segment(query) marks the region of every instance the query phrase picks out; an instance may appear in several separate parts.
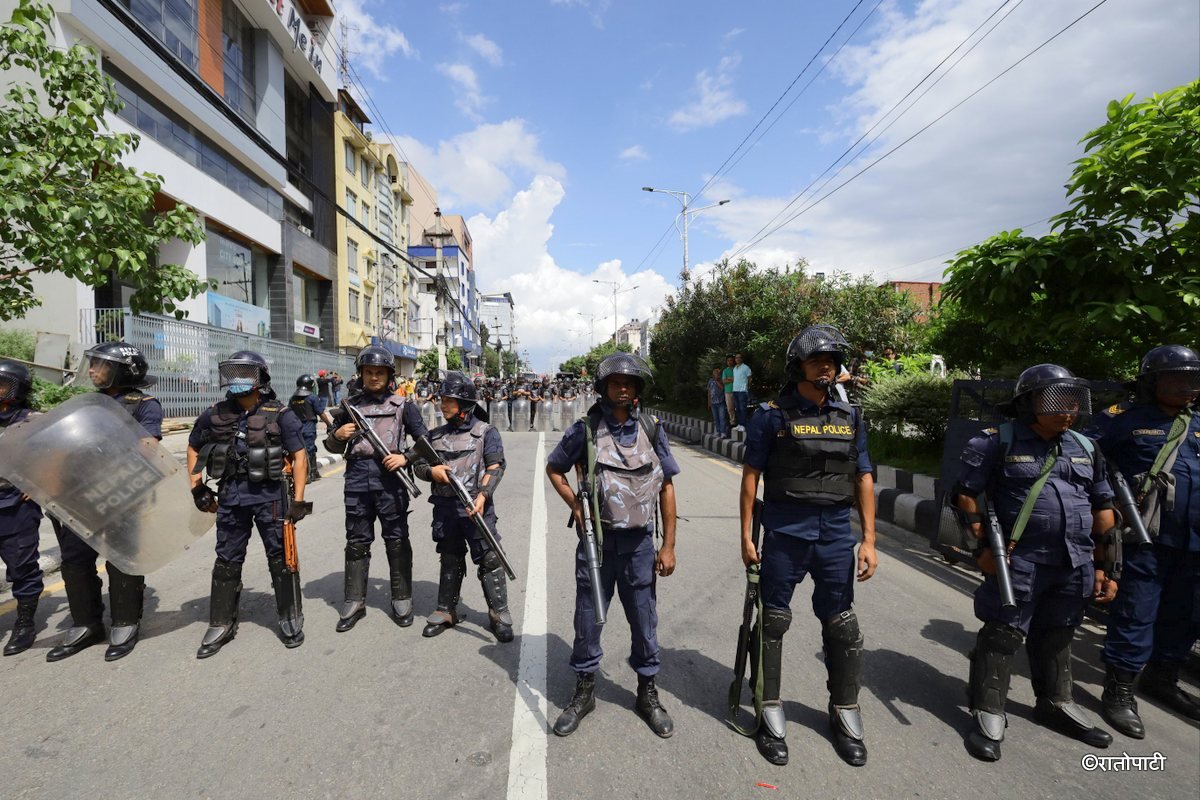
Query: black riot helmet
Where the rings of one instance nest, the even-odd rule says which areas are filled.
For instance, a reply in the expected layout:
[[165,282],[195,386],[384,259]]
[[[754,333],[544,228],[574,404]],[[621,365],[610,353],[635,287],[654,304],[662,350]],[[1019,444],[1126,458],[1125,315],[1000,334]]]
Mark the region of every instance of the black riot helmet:
[[789,379],[796,382],[804,382],[803,361],[818,355],[831,355],[839,367],[843,365],[849,344],[839,330],[831,325],[819,324],[807,327],[794,337],[787,349],[785,357],[785,372]]
[[31,371],[23,364],[10,360],[0,359],[0,406],[6,406],[11,403],[23,404],[32,388],[33,384]]
[[79,372],[88,374],[95,388],[101,390],[112,388],[143,388],[153,385],[157,380],[148,374],[148,362],[139,349],[131,344],[122,341],[100,343],[85,351]]
[[384,347],[377,345],[371,345],[362,349],[356,359],[355,364],[360,374],[363,366],[380,366],[388,369],[390,378],[395,376],[395,360],[393,354]]
[[1085,379],[1077,378],[1066,368],[1051,364],[1041,364],[1029,368],[1021,373],[1014,388],[1012,403],[1009,408],[1021,421],[1032,422],[1034,417],[1064,414],[1089,415],[1091,411],[1090,398],[1090,384]]
[[229,393],[235,396],[248,394],[255,389],[262,389],[270,384],[270,376],[267,361],[254,351],[244,350],[233,353],[226,359],[219,362],[218,369],[220,387],[227,389]]
[[296,383],[297,390],[294,396],[302,397],[306,397],[312,394],[316,387],[316,379],[310,374],[303,374],[297,378]]
[[1161,378],[1170,373],[1169,388],[1165,387],[1170,394],[1183,396],[1189,403],[1194,402],[1200,391],[1200,358],[1194,350],[1182,345],[1163,345],[1151,349],[1142,359],[1135,386],[1140,397],[1153,400],[1159,394]]
[[593,386],[602,400],[607,398],[606,386],[608,378],[614,375],[624,375],[632,377],[635,381],[639,399],[643,394],[646,387],[653,377],[649,366],[639,357],[631,353],[617,352],[606,356],[598,365]]
[[449,398],[454,399],[459,405],[459,413],[453,420],[461,424],[472,412],[483,421],[488,421],[488,414],[478,403],[478,393],[474,384],[464,373],[457,371],[449,371],[441,384],[438,393],[442,399]]

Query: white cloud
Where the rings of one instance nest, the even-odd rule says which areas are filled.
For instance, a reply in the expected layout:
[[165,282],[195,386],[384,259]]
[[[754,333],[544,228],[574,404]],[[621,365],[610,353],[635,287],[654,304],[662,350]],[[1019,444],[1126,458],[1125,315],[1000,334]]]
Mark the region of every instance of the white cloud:
[[380,24],[368,10],[368,6],[379,4],[379,0],[338,0],[338,17],[347,23],[348,42],[342,42],[339,30],[338,34],[338,47],[344,47],[349,51],[352,64],[369,72],[377,79],[383,81],[387,80],[387,72],[383,66],[388,57],[398,53],[408,58],[416,57],[417,53],[404,33],[392,25]]
[[586,10],[592,25],[599,29],[604,29],[604,15],[608,10],[611,4],[611,0],[550,0],[551,4],[566,7],[576,7]]
[[463,41],[485,60],[494,66],[502,66],[503,62],[503,53],[499,45],[482,34],[475,34],[468,36],[463,36]]
[[560,179],[565,179],[565,168],[542,155],[537,135],[529,131],[524,120],[512,119],[501,123],[483,125],[430,147],[411,137],[397,137],[396,142],[412,161],[420,173],[437,186],[443,208],[493,209],[511,197],[514,187],[511,174],[520,175],[522,180],[534,175],[546,175]]
[[728,43],[745,32],[745,29],[740,27],[735,27],[724,34],[722,38],[724,43]]
[[617,157],[622,160],[633,161],[648,160],[649,156],[644,147],[638,143],[622,150]]
[[512,291],[516,307],[516,334],[521,349],[528,349],[537,372],[550,372],[565,358],[587,351],[591,326],[586,315],[594,315],[595,342],[599,342],[610,336],[613,326],[611,286],[596,284],[592,280],[615,281],[637,289],[617,296],[619,321],[652,318],[672,288],[660,274],[649,270],[627,275],[619,260],[600,261],[583,273],[562,268],[548,251],[553,232],[552,215],[566,194],[560,180],[540,174],[512,198],[508,207],[491,217],[479,213],[467,221],[473,236],[477,284],[486,292]]
[[479,111],[486,100],[480,88],[477,73],[467,64],[448,64],[444,63],[437,66],[437,70],[451,80],[457,86],[455,100],[456,106],[469,118],[477,122],[481,119]]
[[681,132],[715,125],[727,119],[746,113],[748,104],[735,96],[732,90],[732,73],[740,62],[740,55],[722,57],[714,73],[706,69],[697,74],[692,100],[686,105],[674,111],[669,118],[670,125]]
[[[1143,97],[1195,79],[1200,48],[1195,33],[1200,24],[1197,5],[1164,0],[1148,0],[1142,3],[1105,5],[949,116],[747,254],[761,264],[809,258],[814,269],[845,269],[898,279],[939,280],[947,251],[966,247],[998,231],[1031,223],[1067,208],[1064,186],[1084,133],[1103,122],[1106,102],[1130,93]],[[893,9],[872,42],[847,48],[834,66],[834,74],[847,85],[847,94],[832,104],[838,153],[852,142],[994,9],[992,0],[922,2],[909,16]],[[1054,3],[1024,3],[864,156],[828,185],[822,195],[901,142],[1092,6],[1089,0]],[[744,242],[806,185],[812,175],[804,174],[781,196],[741,195],[715,223],[735,243]]]

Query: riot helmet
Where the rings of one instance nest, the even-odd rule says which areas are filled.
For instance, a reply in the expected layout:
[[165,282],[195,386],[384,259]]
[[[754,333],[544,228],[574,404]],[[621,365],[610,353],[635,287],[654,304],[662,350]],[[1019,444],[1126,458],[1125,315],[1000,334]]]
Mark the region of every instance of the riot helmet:
[[466,375],[458,371],[449,371],[439,387],[439,397],[443,399],[449,398],[455,400],[459,406],[459,412],[452,420],[461,424],[472,412],[483,421],[488,421],[487,412],[478,403],[478,393],[474,384]]
[[1184,401],[1182,405],[1193,404],[1200,393],[1200,358],[1194,350],[1182,345],[1163,345],[1150,350],[1142,359],[1135,386],[1142,398],[1154,400],[1161,393]]
[[316,379],[310,374],[303,374],[297,378],[296,383],[297,390],[294,396],[303,397],[310,396],[314,391],[316,387]]
[[226,359],[218,363],[219,387],[226,389],[231,396],[246,395],[256,389],[261,389],[269,385],[270,379],[268,364],[262,356],[252,351],[244,350],[233,353]]
[[387,368],[391,377],[395,375],[395,360],[393,354],[383,346],[371,345],[362,349],[356,359],[355,363],[360,375],[363,366],[379,366]]
[[647,385],[653,378],[650,368],[640,357],[630,353],[618,352],[606,356],[600,363],[597,368],[594,384],[595,389],[602,399],[606,399],[607,395],[606,391],[608,378],[614,375],[624,375],[632,377],[635,381],[638,397],[642,396]]
[[831,355],[839,368],[843,365],[849,344],[838,329],[829,324],[817,324],[805,328],[791,342],[786,350],[785,361],[785,373],[790,380],[799,383],[805,380],[803,366],[804,361],[818,355]]
[[125,341],[100,343],[85,351],[78,374],[87,374],[95,388],[101,391],[112,388],[143,388],[153,385],[157,380],[148,374],[148,362],[138,348]]
[[11,403],[24,403],[33,387],[32,375],[29,369],[23,364],[10,360],[0,359],[0,406],[5,406]]
[[1041,364],[1029,368],[1021,373],[1014,388],[1011,409],[1020,420],[1030,423],[1036,416],[1051,416],[1065,414],[1085,416],[1091,413],[1090,383],[1084,379],[1076,377],[1064,367],[1051,364]]

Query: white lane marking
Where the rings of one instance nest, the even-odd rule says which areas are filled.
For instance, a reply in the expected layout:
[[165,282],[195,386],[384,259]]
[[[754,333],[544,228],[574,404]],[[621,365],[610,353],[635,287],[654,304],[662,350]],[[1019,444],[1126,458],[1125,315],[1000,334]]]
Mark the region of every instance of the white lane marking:
[[520,640],[519,668],[514,701],[507,793],[508,800],[544,800],[548,797],[547,776],[547,747],[549,728],[547,717],[547,585],[546,562],[547,518],[544,483],[545,433],[539,433],[534,468],[528,564],[525,575],[526,598]]

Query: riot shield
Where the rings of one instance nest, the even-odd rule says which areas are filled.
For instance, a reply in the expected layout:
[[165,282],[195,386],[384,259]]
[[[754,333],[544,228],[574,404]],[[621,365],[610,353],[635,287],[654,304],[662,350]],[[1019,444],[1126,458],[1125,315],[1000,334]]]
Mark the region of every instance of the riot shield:
[[562,431],[566,431],[580,415],[579,406],[580,400],[577,398],[565,398],[560,401],[559,406],[559,413],[556,422],[556,430]]
[[517,432],[527,432],[530,427],[530,400],[526,397],[519,397],[513,401],[511,408],[511,419],[510,430]]
[[534,427],[536,431],[543,432],[547,432],[551,430],[551,420],[555,419],[555,410],[558,403],[557,399],[553,399],[547,397],[537,404],[534,419]]
[[504,433],[512,430],[510,421],[509,406],[509,401],[505,398],[497,398],[492,402],[491,424]]
[[131,417],[118,402],[100,392],[76,396],[48,413],[11,427],[0,441],[0,464],[9,480],[121,570],[131,575],[146,575],[172,561],[212,526],[216,518],[195,509],[186,468]]
[[431,399],[427,398],[420,400],[420,411],[422,420],[429,431],[442,424],[438,408]]

